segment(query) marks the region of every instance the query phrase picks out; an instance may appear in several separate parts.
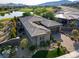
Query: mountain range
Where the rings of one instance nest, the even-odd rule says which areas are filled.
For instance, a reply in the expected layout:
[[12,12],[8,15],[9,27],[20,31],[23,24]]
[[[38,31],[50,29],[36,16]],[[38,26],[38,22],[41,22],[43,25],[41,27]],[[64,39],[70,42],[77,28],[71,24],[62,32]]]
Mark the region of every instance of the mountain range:
[[6,4],[0,4],[0,7],[22,7],[27,5],[22,4],[18,4],[12,3],[8,3]]
[[[60,6],[64,4],[69,4],[77,2],[78,1],[71,2],[73,1],[65,0],[59,0],[61,1],[49,2],[48,2],[36,5],[34,6]],[[0,7],[25,7],[30,5],[18,4],[12,3],[9,3],[5,4],[0,4]]]
[[[62,0],[60,1],[52,2],[48,2],[40,4],[38,5],[41,6],[60,6],[64,4],[66,4],[73,3],[72,1],[66,0]],[[77,2],[78,1],[74,1],[74,3]]]
[[75,2],[77,3],[65,4],[62,6],[68,6],[72,7],[77,8],[79,9],[79,2]]

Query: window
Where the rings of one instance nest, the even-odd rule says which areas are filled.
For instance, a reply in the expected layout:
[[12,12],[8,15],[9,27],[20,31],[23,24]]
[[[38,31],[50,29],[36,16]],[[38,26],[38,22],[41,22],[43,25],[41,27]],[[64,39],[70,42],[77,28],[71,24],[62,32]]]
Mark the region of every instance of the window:
[[41,41],[41,36],[40,39]]
[[39,40],[44,40],[44,36],[43,36],[39,38],[41,39]]

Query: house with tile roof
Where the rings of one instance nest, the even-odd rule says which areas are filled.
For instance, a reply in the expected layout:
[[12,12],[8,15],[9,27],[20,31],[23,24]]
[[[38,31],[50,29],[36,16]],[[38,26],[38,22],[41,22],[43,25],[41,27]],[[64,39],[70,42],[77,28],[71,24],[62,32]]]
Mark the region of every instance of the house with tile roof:
[[61,27],[63,25],[55,21],[49,20],[45,18],[38,16],[26,16],[28,17],[23,17],[19,18],[20,23],[21,21],[21,26],[19,26],[24,28],[24,32],[25,32],[27,37],[29,38],[30,42],[32,42],[32,44],[37,45],[38,45],[38,46],[44,42],[51,40],[50,39],[50,37],[52,33],[53,32],[57,31],[56,32],[58,31],[58,33]]

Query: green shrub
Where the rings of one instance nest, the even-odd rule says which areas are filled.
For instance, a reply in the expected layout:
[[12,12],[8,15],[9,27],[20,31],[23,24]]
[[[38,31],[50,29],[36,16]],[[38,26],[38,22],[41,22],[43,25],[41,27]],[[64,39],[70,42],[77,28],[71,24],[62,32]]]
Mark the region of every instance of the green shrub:
[[40,47],[44,47],[47,46],[46,42],[45,41],[41,41],[40,43]]
[[23,16],[31,16],[30,12],[26,12],[28,13],[23,13]]
[[46,42],[47,46],[51,45],[50,44],[50,40],[49,40]]
[[4,26],[4,24],[0,23],[0,28],[1,30]]
[[29,45],[29,50],[32,51],[34,51],[36,48],[36,46],[32,45],[30,47]]
[[47,12],[43,14],[42,17],[52,20],[56,20],[56,18],[55,18],[53,13],[51,12]]
[[6,14],[4,13],[0,13],[1,16],[4,16]]
[[50,39],[51,40],[53,41],[54,40],[54,36],[52,35]]
[[27,38],[23,38],[20,42],[20,47],[23,49],[27,47],[28,45],[28,39]]

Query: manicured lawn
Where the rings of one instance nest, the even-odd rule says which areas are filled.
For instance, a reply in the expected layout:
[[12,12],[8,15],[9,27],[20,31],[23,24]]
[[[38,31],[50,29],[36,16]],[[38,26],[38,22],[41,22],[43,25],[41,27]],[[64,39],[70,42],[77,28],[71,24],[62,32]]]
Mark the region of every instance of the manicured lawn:
[[13,19],[14,18],[3,18],[5,19],[0,19],[0,22],[9,21]]
[[19,10],[19,11],[24,12],[32,12],[34,10],[31,8],[22,8],[20,9]]
[[57,49],[51,51],[45,50],[41,50],[36,52],[32,57],[33,58],[54,58],[65,54],[63,50],[61,48],[60,54],[59,52],[60,55],[57,54]]
[[6,11],[0,11],[0,15],[2,13],[5,13],[3,14],[10,12],[8,10]]

